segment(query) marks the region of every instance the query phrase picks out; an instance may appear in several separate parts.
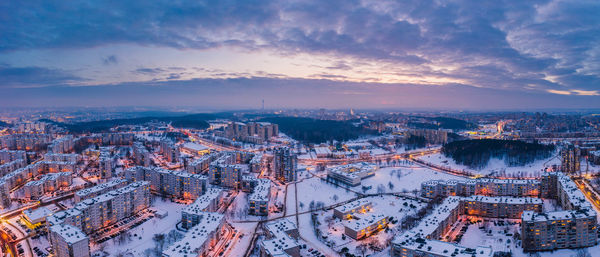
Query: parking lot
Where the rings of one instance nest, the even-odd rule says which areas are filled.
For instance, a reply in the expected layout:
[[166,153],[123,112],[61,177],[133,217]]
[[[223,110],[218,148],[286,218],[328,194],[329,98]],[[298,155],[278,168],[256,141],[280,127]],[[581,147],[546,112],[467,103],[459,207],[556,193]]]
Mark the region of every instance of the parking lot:
[[151,209],[147,209],[130,217],[120,221],[112,225],[106,227],[91,235],[92,240],[99,244],[107,241],[114,238],[131,229],[136,227],[153,218],[156,211]]

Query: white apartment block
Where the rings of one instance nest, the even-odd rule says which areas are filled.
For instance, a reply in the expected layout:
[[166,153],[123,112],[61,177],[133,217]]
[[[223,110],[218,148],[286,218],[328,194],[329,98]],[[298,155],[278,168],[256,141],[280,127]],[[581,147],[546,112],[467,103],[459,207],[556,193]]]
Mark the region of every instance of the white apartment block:
[[134,142],[133,145],[132,150],[133,148],[133,154],[136,165],[145,166],[143,167],[148,167],[151,165],[152,161],[150,157],[150,153],[143,144],[144,143],[138,142]]
[[48,150],[54,153],[68,153],[73,151],[74,147],[74,139],[72,135],[66,135],[66,136],[59,138],[55,140],[48,146]]
[[50,153],[46,153],[44,156],[44,160],[48,161],[61,162],[71,162],[75,163],[81,160],[81,155],[77,154],[64,154]]
[[9,150],[18,150],[33,151],[45,149],[45,146],[53,140],[52,136],[48,134],[13,134],[0,137],[0,148],[5,148]]
[[19,150],[9,150],[3,149],[5,150],[0,150],[0,164],[5,164],[5,163],[17,160],[25,160],[27,159],[27,155],[25,151]]
[[249,206],[248,211],[250,215],[268,216],[269,210],[269,205],[271,193],[271,181],[268,179],[256,179],[256,183],[253,188],[252,193],[248,197],[248,202]]
[[130,168],[125,171],[125,178],[129,181],[146,181],[150,182],[150,189],[154,192],[176,198],[185,199],[195,199],[204,193],[207,187],[208,178],[206,176],[178,171],[167,170],[155,167],[151,168],[138,166]]
[[23,188],[24,192],[26,198],[34,199],[38,199],[47,193],[51,193],[55,192],[60,188],[69,187],[72,183],[72,172],[60,172],[58,173],[51,173],[43,175],[40,179],[35,181],[31,181],[25,184]]
[[288,147],[278,147],[273,152],[273,169],[275,177],[280,181],[285,182],[291,182],[297,180],[297,166],[298,162],[297,155]]
[[204,212],[201,218],[198,222],[198,224],[190,228],[185,235],[184,238],[172,245],[161,253],[163,257],[180,257],[203,256],[209,256],[210,248],[216,244],[219,240],[224,231],[225,225],[225,216],[222,214],[211,212]]
[[191,204],[185,207],[182,211],[182,227],[186,229],[192,228],[201,222],[206,214],[206,212],[216,212],[218,209],[222,200],[224,193],[223,189],[215,188],[209,188],[204,195],[199,197]]
[[123,187],[127,185],[127,180],[123,179],[116,179],[109,182],[100,184],[89,188],[80,190],[75,193],[74,198],[75,202],[77,203],[83,200],[89,199]]
[[540,196],[541,188],[541,182],[538,180],[523,180],[501,179],[488,179],[483,178],[479,179],[455,180],[432,180],[421,183],[421,193],[423,197],[431,198],[451,196],[461,196],[482,195],[491,196],[538,197]]
[[49,230],[48,238],[50,242],[54,252],[54,256],[59,257],[90,257],[89,238],[80,229],[74,226],[63,224],[51,226],[48,230]]
[[266,238],[260,242],[260,257],[300,257],[300,248],[297,239],[299,236],[298,230],[294,223],[285,218],[266,223],[264,228],[269,232]]
[[89,234],[99,229],[113,224],[117,222],[149,207],[150,202],[149,182],[142,181],[132,183],[127,186],[78,203],[72,208],[64,211],[58,212],[47,218],[47,225],[50,226],[61,224],[67,224],[75,226],[81,229],[84,233]]
[[27,165],[24,159],[19,159],[12,161],[4,163],[5,164],[0,165],[0,177],[1,177],[14,171],[18,169],[26,167]]

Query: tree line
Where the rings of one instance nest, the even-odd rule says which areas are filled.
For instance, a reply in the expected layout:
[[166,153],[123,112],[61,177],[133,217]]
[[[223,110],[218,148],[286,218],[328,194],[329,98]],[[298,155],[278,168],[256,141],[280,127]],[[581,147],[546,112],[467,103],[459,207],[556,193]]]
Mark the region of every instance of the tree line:
[[537,160],[549,158],[555,150],[555,146],[542,144],[536,142],[530,143],[516,140],[480,139],[476,140],[465,140],[455,141],[445,144],[442,148],[442,152],[445,156],[453,159],[456,163],[479,169],[486,167],[491,158],[503,159],[508,166],[521,166],[532,163]]

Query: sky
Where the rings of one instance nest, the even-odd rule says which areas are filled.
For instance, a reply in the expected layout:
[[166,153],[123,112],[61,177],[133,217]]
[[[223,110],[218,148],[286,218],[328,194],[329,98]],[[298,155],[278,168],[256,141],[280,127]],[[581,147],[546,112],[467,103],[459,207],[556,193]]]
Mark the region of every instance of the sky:
[[193,106],[222,109],[259,108],[264,98],[266,108],[414,108],[476,110],[552,108],[600,108],[600,1],[537,1],[510,1],[350,0],[304,1],[248,0],[183,1],[179,0],[128,1],[0,0],[0,107],[125,106]]

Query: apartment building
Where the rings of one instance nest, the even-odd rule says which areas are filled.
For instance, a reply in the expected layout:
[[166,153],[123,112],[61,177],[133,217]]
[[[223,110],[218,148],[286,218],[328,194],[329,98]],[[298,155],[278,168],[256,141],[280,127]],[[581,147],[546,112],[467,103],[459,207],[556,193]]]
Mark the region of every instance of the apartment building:
[[266,238],[260,242],[260,257],[300,257],[300,246],[297,240],[299,236],[298,230],[294,223],[285,218],[266,223],[265,227],[268,233]]
[[150,203],[150,187],[149,182],[143,181],[139,181],[130,184],[125,187],[111,191],[93,198],[82,201],[78,203],[72,208],[64,211],[58,212],[47,218],[47,225],[49,227],[60,224],[68,224],[80,228],[84,233],[89,234],[99,229],[113,224],[149,207]]
[[275,177],[279,180],[283,182],[291,182],[297,180],[297,155],[288,147],[278,147],[273,152],[273,169]]
[[469,196],[474,195],[497,196],[530,197],[540,197],[541,187],[541,181],[537,180],[490,179],[489,179],[482,178],[478,179],[456,180],[432,180],[421,183],[421,195],[427,198],[431,198],[451,196]]
[[167,170],[156,167],[149,168],[140,166],[136,166],[128,169],[125,172],[125,178],[129,181],[148,181],[152,191],[160,194],[175,198],[184,199],[195,199],[204,193],[207,187],[208,177],[201,175],[178,171]]
[[268,179],[256,179],[256,182],[253,188],[251,193],[248,197],[248,212],[250,215],[267,216],[269,213],[269,206],[271,191],[271,181]]
[[74,226],[65,224],[57,225],[52,226],[47,230],[49,231],[48,238],[51,244],[55,257],[90,257],[89,238],[80,229]]
[[52,193],[56,192],[60,188],[67,187],[72,184],[72,172],[60,172],[58,173],[51,173],[43,175],[39,180],[29,182],[24,185],[23,190],[25,197],[31,199],[38,199],[48,193]]
[[210,187],[206,192],[206,193],[199,197],[191,204],[185,207],[182,211],[182,227],[186,229],[190,229],[200,223],[203,219],[207,212],[215,212],[219,209],[224,193],[223,189],[215,188]]
[[162,257],[173,257],[196,256],[202,257],[209,256],[211,248],[218,242],[225,230],[225,216],[222,214],[211,212],[203,212],[200,219],[196,225],[188,229],[188,230],[183,239],[175,243],[162,252]]
[[127,180],[123,179],[116,179],[109,182],[100,184],[89,188],[80,190],[75,193],[74,197],[74,201],[77,203],[87,199],[93,198],[106,193],[123,187],[127,185]]

